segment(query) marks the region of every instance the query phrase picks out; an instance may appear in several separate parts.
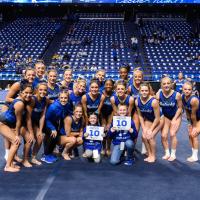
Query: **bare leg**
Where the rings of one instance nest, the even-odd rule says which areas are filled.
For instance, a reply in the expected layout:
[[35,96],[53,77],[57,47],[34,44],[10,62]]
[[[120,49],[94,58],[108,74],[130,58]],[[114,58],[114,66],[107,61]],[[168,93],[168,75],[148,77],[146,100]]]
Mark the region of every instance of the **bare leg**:
[[60,136],[59,141],[59,145],[63,145],[65,147],[62,153],[62,157],[66,160],[71,160],[70,156],[69,155],[69,149],[74,146],[74,145],[76,142],[76,138],[74,137]]
[[19,169],[13,166],[13,163],[14,157],[19,147],[19,143],[15,143],[15,133],[7,126],[1,123],[0,126],[0,132],[6,139],[12,143],[10,147],[10,151],[9,152],[7,161],[5,166],[4,171],[11,172],[17,172],[21,169]]
[[165,154],[162,158],[162,159],[167,160],[170,158],[169,146],[168,141],[168,135],[170,124],[170,120],[165,117],[164,118],[164,124],[163,128],[161,132],[161,139],[162,143],[165,153]]
[[41,162],[36,158],[39,151],[41,147],[43,139],[43,135],[37,134],[39,133],[39,129],[38,127],[34,127],[35,137],[35,142],[33,148],[32,156],[31,161],[31,163],[38,165],[40,165],[43,163]]
[[27,128],[22,127],[21,132],[23,139],[24,137],[25,142],[23,152],[24,154],[22,163],[24,167],[32,167],[31,163],[29,161],[29,152],[32,145],[32,142],[29,142],[29,138],[30,134],[26,129]]

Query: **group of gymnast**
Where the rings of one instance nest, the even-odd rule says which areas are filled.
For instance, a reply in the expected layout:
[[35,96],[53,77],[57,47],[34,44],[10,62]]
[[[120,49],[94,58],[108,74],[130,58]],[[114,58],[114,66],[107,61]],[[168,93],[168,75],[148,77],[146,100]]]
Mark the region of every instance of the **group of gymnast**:
[[[59,155],[65,160],[70,160],[78,154],[85,159],[96,163],[100,163],[104,155],[109,158],[112,165],[123,164],[129,166],[133,165],[135,161],[134,156],[135,147],[140,129],[142,133],[142,154],[145,154],[144,162],[151,163],[156,162],[156,135],[161,131],[161,140],[164,152],[162,159],[172,161],[176,160],[177,136],[182,120],[182,116],[185,111],[187,117],[189,141],[192,149],[192,155],[186,159],[189,163],[198,161],[198,135],[200,132],[200,111],[199,98],[194,94],[192,82],[184,80],[180,72],[180,78],[176,83],[176,88],[170,77],[166,76],[161,79],[161,87],[156,94],[152,89],[151,85],[143,80],[143,72],[138,67],[133,71],[132,78],[128,78],[129,70],[126,66],[122,66],[119,70],[119,80],[114,81],[110,79],[106,79],[106,72],[101,69],[97,71],[94,77],[90,80],[85,80],[83,76],[72,81],[73,71],[70,69],[65,69],[62,82],[58,82],[58,72],[54,69],[46,70],[46,65],[41,61],[37,61],[34,68],[27,68],[24,73],[22,80],[13,84],[8,91],[0,116],[0,133],[4,139],[6,166],[5,164],[4,171],[11,172],[18,172],[22,168],[19,166],[30,167],[34,165],[40,165],[44,162],[51,164],[57,161]],[[20,144],[23,145],[23,156],[21,159],[17,154]],[[43,156],[39,159],[38,153],[43,143],[44,149]],[[82,155],[80,155],[80,149],[82,149]]]

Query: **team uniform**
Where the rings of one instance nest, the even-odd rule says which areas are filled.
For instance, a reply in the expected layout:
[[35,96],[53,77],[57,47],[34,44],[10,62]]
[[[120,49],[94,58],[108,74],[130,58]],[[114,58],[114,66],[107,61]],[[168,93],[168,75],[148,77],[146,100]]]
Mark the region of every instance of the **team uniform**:
[[176,82],[176,86],[175,90],[180,93],[182,93],[182,88],[185,82],[185,80],[180,80],[182,81],[177,80]]
[[87,99],[86,104],[87,110],[87,114],[97,112],[98,110],[98,108],[100,104],[101,99],[101,95],[100,92],[95,100],[92,100],[89,94],[90,93],[86,93],[86,101]]
[[139,96],[138,99],[138,107],[140,111],[143,118],[148,121],[153,122],[155,118],[154,110],[152,106],[152,103],[155,98],[153,97],[150,99],[144,104],[142,102]]
[[[191,117],[192,109],[191,104],[191,100],[194,98],[198,99],[199,102],[199,98],[196,96],[192,95],[188,100],[187,102],[185,99],[185,95],[182,95],[182,99],[183,105],[185,109],[189,114]],[[196,116],[198,122],[200,119],[200,101],[199,103],[199,107],[196,113]],[[190,118],[189,120],[188,118],[188,121],[192,123]]]
[[[133,82],[130,86],[131,90],[130,93],[131,97],[132,95],[134,99],[134,104],[135,106],[135,101],[139,96],[139,89],[136,88],[133,84]],[[136,109],[134,105],[132,112],[132,114],[136,112]]]
[[176,113],[178,109],[176,96],[178,92],[174,91],[171,96],[167,97],[166,98],[161,90],[159,96],[160,107],[162,108],[162,112],[164,116],[171,120],[172,120]]
[[[104,82],[100,82],[98,79],[97,82],[99,86],[99,91],[102,95],[104,88],[105,82],[103,81]],[[86,92],[88,93],[90,90],[90,81],[88,81],[86,85]]]
[[114,94],[113,92],[110,96],[106,96],[105,94],[105,99],[102,107],[101,114],[104,116],[102,117],[107,117],[111,115],[113,111],[113,109],[110,99],[113,95]]
[[81,104],[81,101],[83,94],[81,95],[75,95],[74,91],[73,93],[72,91],[69,95],[69,99],[70,109],[69,111],[72,116],[74,108],[74,107],[79,104]]
[[[81,129],[83,125],[83,122],[82,117],[78,122],[77,124],[71,115],[68,116],[71,117],[72,121],[71,128],[71,132],[73,135],[73,132],[80,132]],[[65,132],[64,126],[62,126],[59,132],[61,136],[66,136],[68,133]]]
[[99,89],[99,91],[102,95],[104,88],[105,82],[100,82],[98,80]]
[[40,83],[47,83],[47,81],[44,77],[40,79],[40,78],[36,76],[34,80],[32,85],[34,90],[35,88],[36,90],[37,85]]
[[[14,105],[18,102],[19,102],[19,101],[24,103],[25,104],[23,101],[24,100],[18,99],[16,98],[9,106],[8,110],[0,114],[0,121],[5,124],[11,128],[15,128],[16,124],[16,118]],[[23,114],[24,116],[24,113]]]
[[32,124],[34,124],[38,126],[39,126],[39,122],[42,114],[47,104],[47,102],[46,97],[43,97],[41,101],[42,102],[39,102],[36,96],[33,96],[35,103],[32,113],[32,117],[31,115],[32,120]]
[[[111,132],[111,128],[113,127],[113,122],[111,125],[109,133],[108,131],[108,135],[112,140],[113,145],[113,150],[111,156],[111,161],[110,159],[111,164],[116,164],[120,163],[120,159],[124,150],[127,150],[127,160],[133,159],[134,144],[134,140],[137,138],[138,134],[134,123],[132,119],[131,124],[131,128],[133,129],[133,133],[128,132],[130,131],[121,130],[117,130],[113,132]],[[124,148],[121,147],[123,144]]]
[[121,101],[116,94],[112,95],[114,96],[115,104],[117,106],[121,103],[125,104],[125,105],[129,106],[129,103],[130,97],[131,96],[127,95],[125,100]]
[[129,86],[131,87],[130,95],[134,97],[135,100],[138,96],[139,98],[139,89],[137,89],[133,84]]
[[[20,89],[23,84],[27,84],[29,82],[25,79],[23,79],[17,83],[21,84],[20,85]],[[4,106],[5,104],[8,108],[9,107],[11,103],[6,101],[5,100]],[[12,98],[15,99],[18,97],[19,92],[18,92],[15,94],[14,95]],[[33,84],[32,82],[32,86],[33,88]]]
[[52,90],[49,86],[47,89],[47,95],[50,100],[54,100],[58,99],[59,94],[60,90],[60,88],[59,87],[56,83],[55,86]]

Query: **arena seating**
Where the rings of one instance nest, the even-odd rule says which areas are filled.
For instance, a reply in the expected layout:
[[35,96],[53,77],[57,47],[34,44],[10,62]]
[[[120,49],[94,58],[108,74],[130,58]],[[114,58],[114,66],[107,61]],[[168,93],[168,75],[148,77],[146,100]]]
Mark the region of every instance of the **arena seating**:
[[[147,36],[147,40],[152,37],[155,31],[159,32],[161,30],[166,32],[166,39],[161,40],[159,44],[149,44],[148,42],[144,42],[144,53],[146,57],[147,62],[149,63],[152,68],[152,80],[160,80],[162,74],[170,74],[173,78],[177,77],[178,72],[183,71],[186,77],[193,78],[191,79],[199,80],[200,76],[199,68],[200,64],[194,60],[187,60],[187,56],[189,55],[193,58],[196,57],[199,52],[199,45],[200,39],[191,39],[192,45],[189,44],[191,29],[190,25],[184,20],[178,19],[180,20],[160,20],[144,21],[144,26],[140,29],[141,35]],[[175,35],[180,35],[181,37],[180,39],[172,38],[177,36]]]
[[124,20],[124,14],[122,13],[78,13],[79,17],[79,19],[103,19],[101,18],[108,19],[116,19],[120,20],[118,19]]
[[[107,77],[118,79],[118,70],[121,65],[125,64],[129,64],[133,70],[134,64],[134,57],[130,47],[130,33],[124,20],[124,15],[121,13],[96,13],[79,13],[80,20],[73,24],[62,40],[60,47],[56,54],[60,58],[52,61],[52,65],[56,63],[62,68],[63,65],[70,65],[74,72],[74,78],[83,75],[87,78],[91,77],[97,69],[102,68],[108,72]],[[143,43],[143,53],[145,61],[143,68],[149,68],[148,73],[148,79],[145,75],[145,80],[150,80],[158,81],[163,74],[170,74],[172,78],[176,78],[179,71],[183,71],[186,77],[189,77],[195,80],[199,80],[200,76],[199,67],[199,62],[186,60],[188,55],[194,58],[199,52],[199,39],[192,39],[192,45],[189,45],[188,42],[190,37],[191,27],[183,18],[180,17],[175,20],[170,18],[153,19],[144,20],[143,25],[140,29],[140,36],[144,35],[148,38],[152,37],[155,31],[165,30],[166,39],[160,40],[160,44],[150,44],[146,42]],[[51,41],[55,37],[56,31],[62,26],[61,19],[43,18],[19,18],[8,25],[0,31],[0,36],[1,58],[6,60],[5,68],[1,69],[0,80],[20,80],[21,74],[17,72],[16,66],[21,62],[22,64],[26,63],[26,59],[31,57],[33,62],[37,59],[41,58]],[[173,36],[180,34],[181,40],[174,40]],[[62,79],[63,70],[59,68],[59,78]],[[20,55],[17,59],[15,58],[17,54]],[[93,21],[87,18],[93,18]],[[66,59],[66,54],[69,59]]]
[[8,25],[3,29],[0,32],[0,43],[5,45],[6,47],[6,52],[4,52],[3,57],[6,58],[10,58],[15,57],[16,54],[19,54],[21,59],[30,57],[34,59],[34,58],[38,59],[42,56],[50,41],[53,37],[58,29],[60,28],[61,24],[57,19],[45,18],[19,18]]
[[[89,67],[95,65],[99,68],[105,68],[105,70],[111,70],[118,69],[120,65],[124,63],[128,63],[132,65],[131,53],[128,47],[128,39],[126,36],[126,31],[124,26],[124,22],[118,21],[94,21],[84,20],[79,22],[75,24],[75,30],[74,34],[70,35],[66,35],[63,41],[64,45],[61,46],[57,53],[63,57],[66,53],[70,55],[70,60],[68,64],[73,67],[74,70],[80,70],[85,64]],[[117,60],[115,61],[113,56],[115,49],[114,51],[113,45],[116,45],[116,54]],[[89,44],[84,44],[84,39],[89,38],[92,42]],[[61,59],[60,63],[64,61]]]

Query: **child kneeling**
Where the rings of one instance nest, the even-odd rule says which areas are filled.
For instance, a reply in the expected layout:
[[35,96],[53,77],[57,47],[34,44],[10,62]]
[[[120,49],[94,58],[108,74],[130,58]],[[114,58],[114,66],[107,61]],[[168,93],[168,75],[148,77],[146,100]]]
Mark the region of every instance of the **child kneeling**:
[[[126,165],[132,165],[134,164],[134,160],[133,156],[135,145],[134,140],[137,138],[138,134],[134,123],[131,119],[131,128],[128,130],[121,130],[121,126],[119,130],[117,127],[113,127],[113,122],[111,125],[108,135],[112,140],[113,146],[110,163],[114,165],[121,163],[121,157],[126,149],[127,153],[127,155],[126,159],[124,163]],[[119,104],[118,107],[118,115],[121,116],[127,116],[127,106],[123,104]]]
[[[88,139],[86,138],[90,135],[88,134],[90,133],[86,132],[86,128],[84,129],[83,140],[83,144],[85,151],[83,155],[83,157],[90,159],[91,159],[96,163],[100,163],[101,159],[100,153],[102,148],[102,141],[98,140],[94,140]],[[89,126],[98,126],[98,115],[95,113],[93,113],[89,115]],[[104,136],[103,134],[102,137]]]

